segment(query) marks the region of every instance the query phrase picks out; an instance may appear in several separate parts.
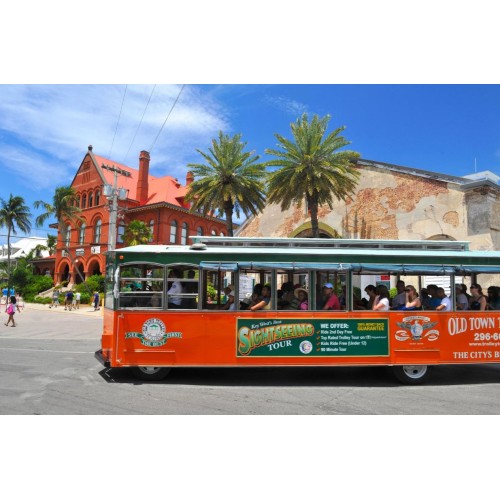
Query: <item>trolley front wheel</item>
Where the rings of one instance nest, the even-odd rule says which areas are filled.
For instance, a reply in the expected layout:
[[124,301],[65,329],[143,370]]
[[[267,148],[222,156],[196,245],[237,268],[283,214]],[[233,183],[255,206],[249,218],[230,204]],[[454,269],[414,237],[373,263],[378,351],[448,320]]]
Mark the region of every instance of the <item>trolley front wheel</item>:
[[401,382],[405,384],[411,385],[415,385],[420,384],[424,382],[428,379],[430,375],[431,367],[426,365],[404,365],[400,366],[393,366],[393,371],[397,379]]
[[137,367],[132,367],[132,371],[135,377],[142,380],[149,381],[156,381],[164,379],[168,374],[170,372],[170,368],[159,367],[147,366],[135,366]]

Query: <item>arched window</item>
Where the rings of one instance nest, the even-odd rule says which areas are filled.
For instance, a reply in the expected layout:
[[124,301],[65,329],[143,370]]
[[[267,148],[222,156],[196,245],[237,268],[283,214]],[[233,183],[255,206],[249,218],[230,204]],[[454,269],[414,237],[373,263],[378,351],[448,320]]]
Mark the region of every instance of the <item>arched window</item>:
[[154,238],[154,221],[152,218],[149,222],[149,228],[151,232],[151,236],[150,237],[149,242],[152,242]]
[[94,243],[100,243],[101,237],[102,222],[101,219],[97,219],[96,223],[95,224],[94,239]]
[[67,225],[66,230],[65,241],[65,245],[67,248],[70,244],[71,240],[71,225]]
[[88,198],[88,206],[89,208],[92,207],[93,203],[93,194],[94,193],[90,192]]
[[82,223],[80,227],[79,234],[79,245],[83,245],[85,241],[85,237],[86,225],[85,223]]
[[119,243],[123,243],[124,241],[125,224],[122,220],[118,225],[117,242]]
[[98,206],[100,202],[100,191],[98,188],[95,193],[95,206]]
[[186,245],[187,243],[188,226],[186,222],[185,221],[182,225],[181,238],[181,245]]
[[75,202],[77,208],[80,208],[80,205],[81,201],[80,196],[77,196]]
[[176,244],[177,240],[177,228],[178,226],[177,221],[173,220],[171,223],[170,228],[170,243],[172,244]]
[[81,208],[84,209],[86,208],[87,196],[86,194],[83,194],[82,199],[82,204]]
[[204,232],[203,234],[203,229],[200,225],[197,229],[197,235],[199,236],[203,236]]

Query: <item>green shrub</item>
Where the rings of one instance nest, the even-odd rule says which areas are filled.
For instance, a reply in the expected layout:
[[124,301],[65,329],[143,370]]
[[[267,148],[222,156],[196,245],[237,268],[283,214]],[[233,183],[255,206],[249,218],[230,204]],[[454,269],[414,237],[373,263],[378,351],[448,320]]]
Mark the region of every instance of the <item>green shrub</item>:
[[[95,291],[104,292],[104,284],[105,278],[101,275],[94,275],[89,277],[88,277],[86,281],[75,286],[73,291],[77,291],[81,293],[92,293]],[[82,300],[83,303],[83,297]]]
[[28,300],[26,299],[27,302],[32,302],[42,304],[51,304],[52,302],[52,298],[48,297],[35,297],[31,300]]

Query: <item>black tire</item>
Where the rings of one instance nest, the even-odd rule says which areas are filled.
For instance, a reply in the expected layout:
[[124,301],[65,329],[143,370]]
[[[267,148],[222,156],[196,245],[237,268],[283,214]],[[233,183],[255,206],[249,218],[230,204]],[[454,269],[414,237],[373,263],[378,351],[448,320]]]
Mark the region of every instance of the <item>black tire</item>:
[[135,377],[141,380],[150,381],[158,381],[163,379],[167,376],[170,371],[170,368],[159,367],[145,366],[138,366],[136,367],[132,367],[132,371]]
[[398,380],[404,384],[409,385],[416,385],[424,383],[429,377],[431,371],[431,367],[426,365],[403,365],[401,366],[394,366],[392,367],[394,374]]

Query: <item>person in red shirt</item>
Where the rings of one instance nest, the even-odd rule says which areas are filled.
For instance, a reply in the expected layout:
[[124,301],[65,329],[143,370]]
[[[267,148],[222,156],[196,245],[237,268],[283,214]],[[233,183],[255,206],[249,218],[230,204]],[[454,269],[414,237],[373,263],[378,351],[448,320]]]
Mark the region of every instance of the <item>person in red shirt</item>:
[[326,299],[325,305],[323,306],[323,310],[340,310],[340,303],[338,298],[335,294],[333,290],[333,285],[330,283],[326,283],[323,288]]

